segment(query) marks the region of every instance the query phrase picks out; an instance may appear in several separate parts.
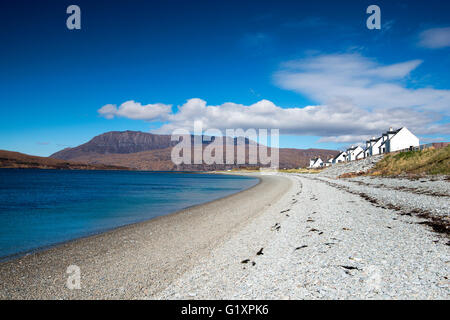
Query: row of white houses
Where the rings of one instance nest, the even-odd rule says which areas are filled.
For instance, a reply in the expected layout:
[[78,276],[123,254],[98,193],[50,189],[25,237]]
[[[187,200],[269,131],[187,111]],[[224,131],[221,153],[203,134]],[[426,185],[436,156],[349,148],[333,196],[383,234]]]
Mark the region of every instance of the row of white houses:
[[338,163],[352,161],[361,159],[376,155],[408,149],[412,149],[420,146],[419,139],[405,127],[393,131],[393,128],[389,128],[389,130],[378,137],[373,137],[365,142],[365,147],[357,146],[353,146],[345,151],[340,152],[336,157],[329,159],[325,162],[319,157],[310,160],[309,168],[318,168]]

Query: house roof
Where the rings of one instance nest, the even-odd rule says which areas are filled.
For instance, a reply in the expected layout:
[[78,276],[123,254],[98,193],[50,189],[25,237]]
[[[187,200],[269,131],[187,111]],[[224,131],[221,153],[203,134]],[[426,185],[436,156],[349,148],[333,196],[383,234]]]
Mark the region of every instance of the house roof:
[[341,156],[347,153],[345,152],[347,151],[343,151],[339,153],[334,159],[337,159]]
[[354,151],[358,149],[359,148],[364,149],[360,146],[355,146],[357,147],[353,147],[346,150],[349,151]]
[[399,129],[390,131],[389,130],[385,133],[387,134],[391,133],[392,134],[393,133],[394,134],[398,133],[401,129],[404,129],[402,128],[404,127],[400,128]]
[[318,158],[310,159],[314,162],[309,166],[314,166],[315,164],[319,162],[319,160],[323,163],[322,159],[319,157]]

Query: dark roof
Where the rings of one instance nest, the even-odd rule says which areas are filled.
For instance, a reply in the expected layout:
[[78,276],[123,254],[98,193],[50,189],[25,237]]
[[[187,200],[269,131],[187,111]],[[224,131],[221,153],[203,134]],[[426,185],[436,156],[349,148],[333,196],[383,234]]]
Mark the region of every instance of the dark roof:
[[342,155],[343,154],[347,152],[345,151],[343,151],[339,153],[334,159],[336,159]]
[[384,134],[396,134],[397,133],[402,129],[404,128],[402,127],[396,130],[388,131]]
[[357,146],[347,149],[347,151],[351,151],[355,150],[361,146]]

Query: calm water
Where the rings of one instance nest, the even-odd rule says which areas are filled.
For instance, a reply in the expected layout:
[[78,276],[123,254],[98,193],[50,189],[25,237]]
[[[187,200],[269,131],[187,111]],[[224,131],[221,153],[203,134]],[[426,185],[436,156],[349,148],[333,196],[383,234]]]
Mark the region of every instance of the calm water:
[[80,237],[97,233],[120,226],[149,219],[176,211],[189,206],[206,202],[249,188],[259,181],[254,178],[206,174],[111,171],[67,171],[45,170],[0,169],[0,257],[24,252]]

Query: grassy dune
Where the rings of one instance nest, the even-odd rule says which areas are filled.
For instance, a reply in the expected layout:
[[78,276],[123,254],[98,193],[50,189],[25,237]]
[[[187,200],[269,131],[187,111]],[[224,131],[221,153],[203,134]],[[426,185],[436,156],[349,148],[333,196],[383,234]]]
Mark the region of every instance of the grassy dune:
[[413,175],[450,175],[450,145],[445,148],[437,149],[431,148],[420,151],[414,151],[402,152],[394,154],[388,154],[380,161],[376,165],[370,172],[371,175],[387,175],[387,176],[404,174]]

